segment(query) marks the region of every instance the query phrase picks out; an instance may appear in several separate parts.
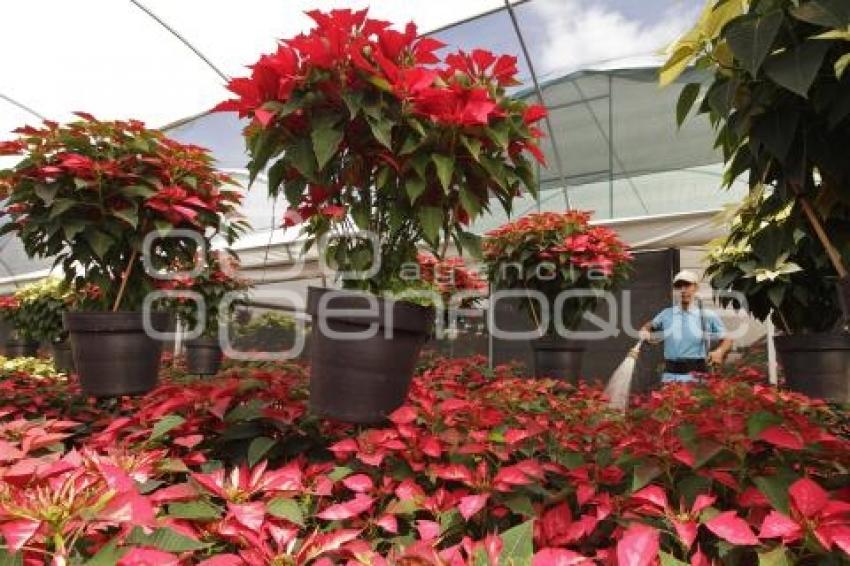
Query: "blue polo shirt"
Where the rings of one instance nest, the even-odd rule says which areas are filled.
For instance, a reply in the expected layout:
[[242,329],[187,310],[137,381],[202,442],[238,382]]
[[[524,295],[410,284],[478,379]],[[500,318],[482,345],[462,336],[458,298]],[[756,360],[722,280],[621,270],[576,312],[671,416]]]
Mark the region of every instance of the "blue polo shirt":
[[[653,331],[663,333],[665,360],[698,359],[703,359],[707,358],[706,341],[720,339],[725,335],[725,328],[719,316],[714,312],[704,308],[700,309],[696,304],[691,304],[686,311],[679,305],[665,308],[653,318],[651,325]],[[695,378],[689,374],[674,374],[665,372],[662,377],[662,381],[691,381]]]

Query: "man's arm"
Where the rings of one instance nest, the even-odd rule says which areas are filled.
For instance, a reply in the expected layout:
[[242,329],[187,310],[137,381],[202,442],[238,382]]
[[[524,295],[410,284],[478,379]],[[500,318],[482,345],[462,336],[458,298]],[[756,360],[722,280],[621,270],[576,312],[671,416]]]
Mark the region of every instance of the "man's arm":
[[716,336],[721,338],[720,342],[717,347],[708,354],[709,364],[717,366],[722,365],[725,359],[734,344],[731,339],[725,337],[726,331],[725,327],[721,319],[716,313],[712,313],[710,320],[710,331]]
[[732,347],[733,341],[727,338],[723,338],[717,347],[709,353],[709,360],[712,365],[722,365],[725,359]]
[[657,320],[658,316],[655,319],[648,321],[640,328],[639,332],[639,336],[640,340],[653,344],[657,343],[661,341],[654,333],[658,328]]

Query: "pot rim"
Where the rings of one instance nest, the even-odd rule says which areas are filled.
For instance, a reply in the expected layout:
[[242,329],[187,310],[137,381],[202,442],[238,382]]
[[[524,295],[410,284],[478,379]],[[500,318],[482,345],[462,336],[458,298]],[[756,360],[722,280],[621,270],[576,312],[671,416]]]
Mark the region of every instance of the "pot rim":
[[[64,329],[71,333],[86,332],[112,332],[129,331],[138,332],[144,330],[144,313],[140,311],[68,311],[63,314]],[[150,321],[157,329],[162,330],[166,327],[171,318],[171,313],[163,311],[153,311],[149,313]]]
[[[363,301],[367,299],[376,299],[378,308],[376,314],[370,313],[363,316],[325,314],[325,319],[341,321],[351,324],[366,326],[376,323],[382,328],[387,326],[387,322],[391,321],[393,329],[418,333],[426,333],[430,331],[436,316],[436,312],[434,308],[406,302],[389,299],[361,291],[354,291],[312,286],[309,286],[305,312],[312,317],[316,318],[320,297],[333,292],[334,298],[330,300],[336,308],[357,310],[364,307]],[[313,328],[318,328],[314,323]]]

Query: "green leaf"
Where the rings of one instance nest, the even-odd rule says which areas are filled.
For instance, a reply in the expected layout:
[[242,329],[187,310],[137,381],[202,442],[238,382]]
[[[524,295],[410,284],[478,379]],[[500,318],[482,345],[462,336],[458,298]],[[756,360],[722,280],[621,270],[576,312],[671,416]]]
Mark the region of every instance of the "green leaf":
[[508,149],[510,138],[510,126],[507,121],[502,121],[491,127],[486,130],[491,140],[503,149]]
[[747,420],[747,430],[749,438],[754,439],[758,437],[763,431],[771,426],[783,423],[782,418],[772,413],[764,411],[760,411],[751,415]]
[[756,477],[753,481],[761,492],[765,495],[775,509],[785,514],[789,514],[789,510],[788,489],[793,481],[793,475],[787,474]]
[[768,289],[767,293],[772,305],[776,308],[780,308],[784,300],[786,290],[786,286],[773,286]]
[[701,83],[688,83],[682,90],[678,99],[677,104],[676,115],[677,125],[681,127],[699,95],[701,88]]
[[142,185],[131,185],[121,188],[118,192],[127,197],[135,197],[148,198],[156,194],[157,191],[148,186]]
[[536,513],[529,497],[520,495],[517,495],[505,501],[505,506],[517,515],[522,515],[528,517],[535,517]]
[[441,209],[434,207],[421,207],[418,211],[418,217],[423,230],[424,236],[429,243],[435,243],[439,240],[439,235],[443,222],[443,214]]
[[801,96],[807,98],[809,90],[823,62],[825,56],[830,47],[830,42],[814,41],[807,41],[796,47],[770,57],[764,64],[765,73],[776,83]]
[[501,533],[500,537],[503,543],[503,548],[499,560],[500,564],[515,566],[531,566],[533,555],[533,530],[534,520],[532,519]]
[[336,153],[344,136],[344,130],[336,127],[335,119],[329,118],[316,121],[315,127],[311,133],[313,148],[318,164],[319,171],[323,169]]
[[168,516],[176,518],[200,521],[211,521],[219,519],[222,514],[222,509],[206,501],[193,501],[191,502],[179,502],[168,504]]
[[725,79],[714,82],[709,89],[705,98],[710,108],[719,114],[728,118],[733,108],[739,84],[737,80]]
[[[23,555],[19,552],[11,554],[5,549],[0,548],[0,566],[23,566]],[[107,563],[101,562],[95,565],[98,566],[110,566],[116,562]]]
[[738,61],[755,78],[764,60],[770,52],[782,24],[783,18],[782,11],[775,10],[766,14],[749,18],[737,20],[729,26],[725,35],[732,51]]
[[121,210],[115,209],[112,210],[112,215],[117,217],[131,225],[135,229],[138,225],[138,213],[136,208],[132,207]]
[[465,185],[460,185],[460,192],[459,190],[460,201],[463,208],[472,219],[476,218],[481,213],[482,205],[477,196]]
[[482,257],[481,243],[482,237],[472,233],[459,230],[457,233],[457,237],[462,249],[470,254],[475,259],[480,260]]
[[258,437],[253,440],[249,446],[247,455],[248,459],[248,464],[252,467],[256,465],[268,452],[277,442],[276,440],[266,437]]
[[791,566],[792,562],[790,561],[785,547],[781,545],[768,552],[758,553],[759,561],[759,566]]
[[[283,177],[287,167],[286,161],[282,159],[278,159],[268,170],[267,177],[268,181],[267,188],[269,195],[275,198],[279,195],[281,185],[283,181]],[[290,200],[290,203],[298,202],[295,200]]]
[[[754,120],[751,135],[753,141],[761,142],[770,153],[780,161],[784,161],[796,136],[796,132],[800,121],[800,115],[797,111],[775,111]],[[748,148],[744,157],[751,157]],[[741,151],[749,146],[742,146]]]
[[479,161],[482,145],[482,143],[479,139],[470,137],[465,135],[460,136],[461,141],[475,161]]
[[[118,548],[118,541],[114,539],[103,546],[92,558],[85,562],[85,566],[115,566],[123,555],[129,552],[130,548]],[[0,565],[6,566],[4,562],[0,559]]]
[[43,201],[46,206],[51,206],[54,200],[58,190],[58,185],[54,183],[49,184],[39,184],[35,185],[34,190],[35,194]]
[[169,432],[185,423],[185,418],[174,414],[170,414],[161,418],[153,427],[149,440],[152,441],[157,440],[163,437]]
[[143,546],[150,546],[166,552],[170,552],[177,553],[201,550],[209,547],[211,545],[203,543],[181,534],[169,528],[158,528],[150,534],[146,534],[141,528],[135,527],[127,538],[127,542]]
[[100,258],[103,258],[113,243],[113,238],[105,233],[90,226],[85,228],[83,235],[95,254]]
[[72,199],[59,198],[54,200],[48,218],[51,220],[62,214],[79,203]]
[[845,0],[815,0],[803,3],[798,7],[791,11],[792,15],[799,20],[826,27],[835,28],[844,28],[850,26],[850,4]]
[[340,95],[347,107],[350,115],[350,120],[354,120],[363,108],[363,92],[347,90]]
[[452,179],[454,173],[455,163],[452,157],[436,154],[432,155],[432,160],[435,164],[438,177],[444,190],[448,191],[451,185]]
[[268,513],[276,517],[285,519],[299,526],[305,525],[302,511],[297,501],[282,497],[276,497],[269,502],[266,509]]
[[411,204],[415,204],[415,201],[425,192],[427,185],[426,181],[418,176],[412,175],[405,180],[405,188]]
[[342,466],[334,468],[330,474],[327,475],[329,479],[335,482],[339,481],[352,474],[354,472],[350,468]]
[[288,162],[306,178],[310,180],[314,180],[318,166],[315,155],[310,141],[305,138],[296,143],[292,144],[285,155]]
[[663,470],[661,468],[657,463],[649,461],[651,462],[643,462],[635,467],[632,484],[631,488],[633,492],[640,490],[661,474]]
[[257,399],[253,399],[244,404],[237,406],[226,414],[224,420],[230,423],[241,421],[249,421],[262,418],[264,410],[266,406],[263,402]]
[[392,121],[384,118],[378,119],[369,119],[368,122],[375,138],[383,145],[392,151],[392,132],[394,125]]
[[674,557],[674,556],[663,551],[659,551],[661,566],[688,566],[688,563],[682,561]]
[[405,141],[400,152],[400,155],[408,155],[412,153],[422,145],[424,138],[418,138],[415,136],[409,136]]

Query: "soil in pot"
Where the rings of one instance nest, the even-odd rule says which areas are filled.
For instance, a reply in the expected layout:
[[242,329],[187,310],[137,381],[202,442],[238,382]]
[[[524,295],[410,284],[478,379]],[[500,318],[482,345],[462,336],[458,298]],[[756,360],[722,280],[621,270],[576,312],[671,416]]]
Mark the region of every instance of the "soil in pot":
[[200,375],[212,375],[217,374],[222,364],[223,354],[218,338],[198,338],[198,339],[187,341],[185,345],[187,369],[189,373]]
[[55,342],[52,344],[53,356],[53,361],[56,371],[67,374],[75,373],[75,371],[71,346],[69,341],[67,339],[60,342]]
[[6,356],[11,358],[22,357],[36,357],[38,352],[39,343],[37,342],[14,340],[7,340],[5,347]]
[[[324,417],[357,424],[376,424],[384,422],[389,414],[403,404],[406,398],[418,356],[432,329],[434,320],[434,309],[409,303],[386,300],[362,293],[310,287],[308,291],[307,311],[313,318],[310,342],[311,353],[310,408],[313,413]],[[353,334],[366,332],[370,327],[377,329],[373,336],[354,338]],[[377,302],[377,312],[368,312],[370,298]],[[320,311],[322,297],[328,296],[326,307]],[[345,309],[359,312],[355,314],[337,312]]]
[[813,398],[818,398],[837,403],[850,403],[850,333],[813,333],[811,334],[776,336],[774,341],[779,359],[785,375],[785,384],[787,388],[804,394]]
[[531,342],[534,362],[534,375],[539,378],[549,377],[577,383],[581,374],[582,360],[585,350],[585,345],[579,342],[558,337],[545,336]]
[[[69,334],[73,352],[74,363],[84,392],[95,397],[113,397],[146,393],[157,385],[163,343],[147,335],[143,325],[143,314],[139,312],[69,312],[64,314],[65,327]],[[150,313],[150,320],[155,329],[163,331],[167,328],[171,318],[168,313]]]

